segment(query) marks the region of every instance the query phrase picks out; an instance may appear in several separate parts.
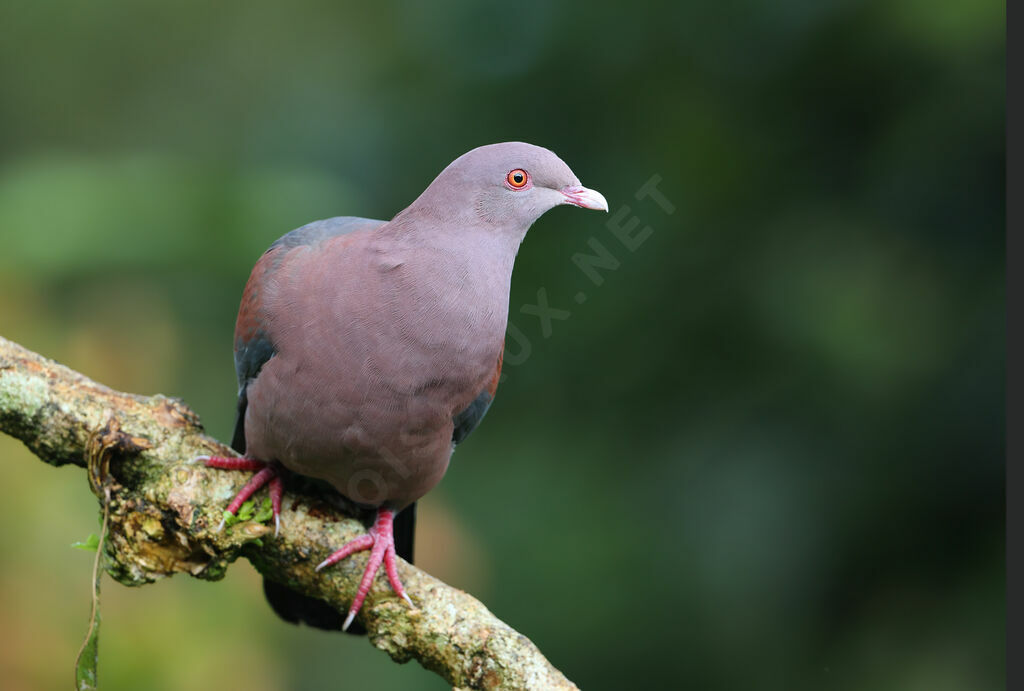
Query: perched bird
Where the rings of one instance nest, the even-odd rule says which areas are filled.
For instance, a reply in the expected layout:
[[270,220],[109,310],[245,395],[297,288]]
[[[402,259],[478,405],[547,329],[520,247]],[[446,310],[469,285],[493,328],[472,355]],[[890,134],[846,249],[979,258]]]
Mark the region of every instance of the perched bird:
[[528,229],[546,211],[561,204],[608,211],[603,195],[583,186],[567,165],[548,149],[512,141],[475,148],[449,164],[414,202],[388,222],[343,216],[314,222],[288,233],[271,245],[254,267],[243,294],[235,329],[235,362],[239,385],[237,421],[232,445],[243,458],[201,457],[208,467],[256,471],[228,507],[232,515],[255,492],[268,483],[276,526],[280,525],[282,485],[281,468],[325,481],[356,506],[377,512],[368,534],[347,543],[323,561],[318,570],[365,549],[372,553],[345,621],[325,604],[266,580],[265,592],[276,612],[287,620],[327,628],[349,629],[382,562],[394,593],[410,602],[396,571],[396,553],[411,560],[415,502],[442,480],[454,448],[478,425],[493,400],[501,370],[513,260]]

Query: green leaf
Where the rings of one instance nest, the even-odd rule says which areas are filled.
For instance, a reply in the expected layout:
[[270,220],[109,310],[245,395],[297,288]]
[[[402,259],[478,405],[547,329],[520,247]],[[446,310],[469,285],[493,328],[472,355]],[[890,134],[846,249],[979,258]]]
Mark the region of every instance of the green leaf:
[[[98,653],[98,636],[100,619],[98,606],[98,602],[93,611],[86,640],[76,661],[76,688],[80,691],[94,691],[98,688],[97,677]],[[98,583],[96,595],[98,599]]]
[[271,499],[268,497],[265,498],[258,511],[253,518],[256,522],[263,523],[269,520],[273,517],[273,511]]
[[75,542],[70,545],[73,548],[88,551],[96,551],[99,545],[99,539],[96,534],[90,534],[85,541],[79,541]]
[[225,527],[229,527],[240,522],[250,520],[253,512],[253,500],[250,500],[243,503],[236,514],[232,514],[226,510],[224,511],[223,516]]
[[238,512],[237,517],[239,521],[247,521],[252,518],[254,506],[254,500],[250,499],[242,504]]
[[273,517],[272,503],[269,497],[264,499],[258,510],[255,510],[255,500],[251,499],[243,503],[236,514],[232,514],[225,510],[223,516],[225,523],[225,527],[229,527],[239,522],[252,521],[263,523],[267,521]]
[[81,549],[92,549],[95,553],[91,581],[91,607],[87,632],[75,662],[75,670],[76,690],[81,691],[96,691],[98,687],[97,675],[98,659],[98,637],[100,622],[100,583],[102,572],[100,568],[100,562],[103,552],[103,539],[106,535],[109,512],[109,489],[103,509],[103,519],[100,536],[90,535],[85,543],[75,543],[85,545]]

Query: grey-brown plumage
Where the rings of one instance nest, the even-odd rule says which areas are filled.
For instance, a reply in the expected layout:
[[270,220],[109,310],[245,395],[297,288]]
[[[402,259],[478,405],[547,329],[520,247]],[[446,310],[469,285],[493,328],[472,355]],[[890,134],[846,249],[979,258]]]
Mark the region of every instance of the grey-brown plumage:
[[[505,143],[476,148],[452,162],[411,205],[388,222],[347,217],[310,224],[283,237],[257,262],[245,290],[236,327],[236,365],[240,382],[239,408],[242,438],[247,457],[327,481],[345,497],[363,507],[378,509],[378,520],[367,543],[380,558],[367,569],[366,590],[380,561],[394,560],[391,539],[391,517],[433,488],[445,473],[454,445],[477,424],[493,398],[500,369],[513,263],[518,248],[531,224],[548,209],[563,203],[608,210],[603,196],[582,186],[567,165],[549,150],[523,143]],[[365,594],[353,602],[352,619]],[[395,575],[391,585],[404,596]]]

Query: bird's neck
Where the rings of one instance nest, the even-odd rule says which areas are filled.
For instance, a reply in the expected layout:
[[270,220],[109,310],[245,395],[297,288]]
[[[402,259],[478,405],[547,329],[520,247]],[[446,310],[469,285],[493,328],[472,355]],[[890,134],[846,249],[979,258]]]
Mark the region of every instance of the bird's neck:
[[420,235],[423,242],[445,242],[462,239],[469,241],[471,235],[479,235],[482,241],[488,242],[496,238],[502,238],[499,244],[506,253],[510,251],[513,258],[530,225],[513,216],[496,213],[488,204],[486,196],[478,198],[453,198],[451,190],[438,186],[436,180],[412,204],[395,216],[389,224],[395,232]]
[[445,213],[430,205],[413,205],[402,212],[381,229],[388,242],[398,247],[432,253],[455,262],[463,262],[489,272],[497,271],[510,276],[515,257],[527,230],[518,230],[510,224],[506,226],[486,222],[471,212],[466,211]]
[[412,225],[397,218],[377,231],[377,242],[369,249],[379,270],[389,275],[388,288],[423,316],[422,331],[416,334],[433,345],[448,344],[462,350],[479,345],[487,347],[480,355],[487,359],[489,351],[502,341],[506,327],[512,270],[519,241],[488,226],[433,223],[419,216]]

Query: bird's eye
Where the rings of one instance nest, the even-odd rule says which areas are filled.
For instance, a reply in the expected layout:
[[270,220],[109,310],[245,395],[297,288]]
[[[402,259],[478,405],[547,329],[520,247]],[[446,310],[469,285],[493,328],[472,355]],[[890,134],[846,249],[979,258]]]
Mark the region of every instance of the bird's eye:
[[509,186],[515,189],[521,189],[526,186],[528,179],[528,175],[526,171],[522,169],[515,169],[508,173],[506,180]]

